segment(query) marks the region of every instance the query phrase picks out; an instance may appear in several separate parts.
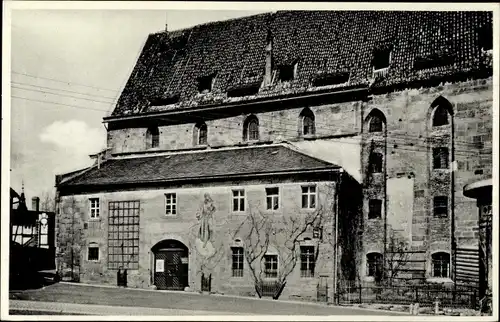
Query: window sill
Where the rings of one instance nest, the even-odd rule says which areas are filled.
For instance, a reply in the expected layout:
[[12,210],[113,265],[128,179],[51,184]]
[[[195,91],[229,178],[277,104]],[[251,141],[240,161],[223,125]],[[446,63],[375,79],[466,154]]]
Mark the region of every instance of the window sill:
[[175,219],[180,217],[179,214],[174,214],[176,215],[163,215],[164,218],[171,219]]
[[453,280],[449,278],[431,277],[426,279],[427,282],[432,283],[442,284],[449,283],[454,284]]
[[97,218],[89,218],[88,221],[91,222],[97,222],[101,221],[101,218],[99,217]]
[[365,276],[364,279],[364,281],[369,282],[373,282],[375,281],[375,277],[373,276]]
[[246,216],[247,214],[247,212],[245,211],[234,211],[229,214],[232,216]]

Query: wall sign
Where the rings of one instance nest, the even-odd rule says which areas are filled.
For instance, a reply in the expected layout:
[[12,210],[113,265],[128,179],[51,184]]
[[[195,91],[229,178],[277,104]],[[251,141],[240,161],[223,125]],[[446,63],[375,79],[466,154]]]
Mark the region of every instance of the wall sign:
[[164,260],[162,259],[156,259],[155,272],[164,272]]

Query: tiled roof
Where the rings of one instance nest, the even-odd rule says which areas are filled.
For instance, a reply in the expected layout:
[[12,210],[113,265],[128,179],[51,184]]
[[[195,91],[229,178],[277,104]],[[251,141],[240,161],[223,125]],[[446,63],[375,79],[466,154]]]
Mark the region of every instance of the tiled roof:
[[263,146],[261,147],[251,147],[223,150],[217,150],[202,152],[195,152],[145,157],[108,159],[99,168],[95,167],[77,176],[60,182],[58,187],[69,186],[92,185],[105,185],[135,183],[165,182],[172,181],[219,177],[225,177],[283,172],[293,172],[297,171],[335,169],[339,166],[306,155],[283,146]]
[[[111,116],[117,116],[185,108],[210,103],[223,103],[262,97],[272,97],[286,92],[299,93],[314,90],[314,80],[320,75],[329,75],[335,77],[350,75],[348,84],[340,84],[336,87],[353,86],[371,83],[373,53],[376,48],[391,48],[391,60],[389,72],[384,78],[375,81],[375,86],[385,87],[416,82],[422,85],[427,79],[448,77],[458,74],[477,75],[477,71],[491,73],[491,62],[481,51],[481,43],[492,36],[492,12],[486,12],[320,11],[279,11],[271,13],[200,25],[187,29],[170,32],[162,32],[149,35],[142,52]],[[298,62],[297,76],[288,89],[272,86],[256,95],[233,98],[227,96],[228,90],[251,85],[260,85],[264,77],[266,39],[269,31],[273,37],[273,57],[275,66]],[[198,81],[201,77],[216,74],[213,93],[207,96],[198,95]],[[441,66],[428,64],[431,58]],[[152,103],[156,101],[164,99],[164,103]]]

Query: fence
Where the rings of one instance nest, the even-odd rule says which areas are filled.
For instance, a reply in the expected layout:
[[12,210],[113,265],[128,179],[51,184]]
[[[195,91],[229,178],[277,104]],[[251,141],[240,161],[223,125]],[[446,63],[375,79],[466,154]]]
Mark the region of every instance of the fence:
[[477,288],[461,286],[460,287],[426,284],[423,285],[371,286],[350,285],[339,288],[338,300],[340,304],[359,304],[363,303],[394,304],[407,305],[417,303],[421,306],[433,306],[437,299],[441,307],[460,308],[469,308],[476,309],[478,292]]

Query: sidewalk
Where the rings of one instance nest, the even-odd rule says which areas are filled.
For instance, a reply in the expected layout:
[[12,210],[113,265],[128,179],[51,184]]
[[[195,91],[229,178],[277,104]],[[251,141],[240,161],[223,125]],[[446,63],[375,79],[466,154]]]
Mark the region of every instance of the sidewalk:
[[[20,301],[46,303],[44,309],[54,309],[59,312],[63,307],[67,313],[68,308],[76,310],[84,308],[87,313],[89,306],[97,308],[89,313],[99,314],[103,312],[115,312],[115,307],[118,313],[106,313],[107,315],[114,314],[124,314],[129,315],[131,311],[138,315],[153,314],[180,315],[237,315],[307,315],[311,316],[346,315],[405,315],[409,313],[403,312],[376,310],[294,301],[263,299],[225,295],[212,295],[189,292],[158,291],[146,289],[120,288],[113,286],[90,285],[71,283],[57,283],[40,289],[19,291],[10,291],[9,296],[10,301],[16,305],[28,305],[16,303]],[[51,303],[58,306],[47,306]],[[34,311],[38,306],[30,308]]]
[[149,316],[164,315],[162,316],[175,315],[200,315],[204,316],[209,315],[254,315],[249,313],[234,313],[209,311],[173,309],[150,308],[142,307],[132,307],[118,306],[98,305],[80,304],[70,303],[48,302],[17,300],[9,300],[9,310],[11,315],[16,314],[16,311],[31,311],[46,312],[52,314],[62,314],[95,315],[131,316],[129,315]]

